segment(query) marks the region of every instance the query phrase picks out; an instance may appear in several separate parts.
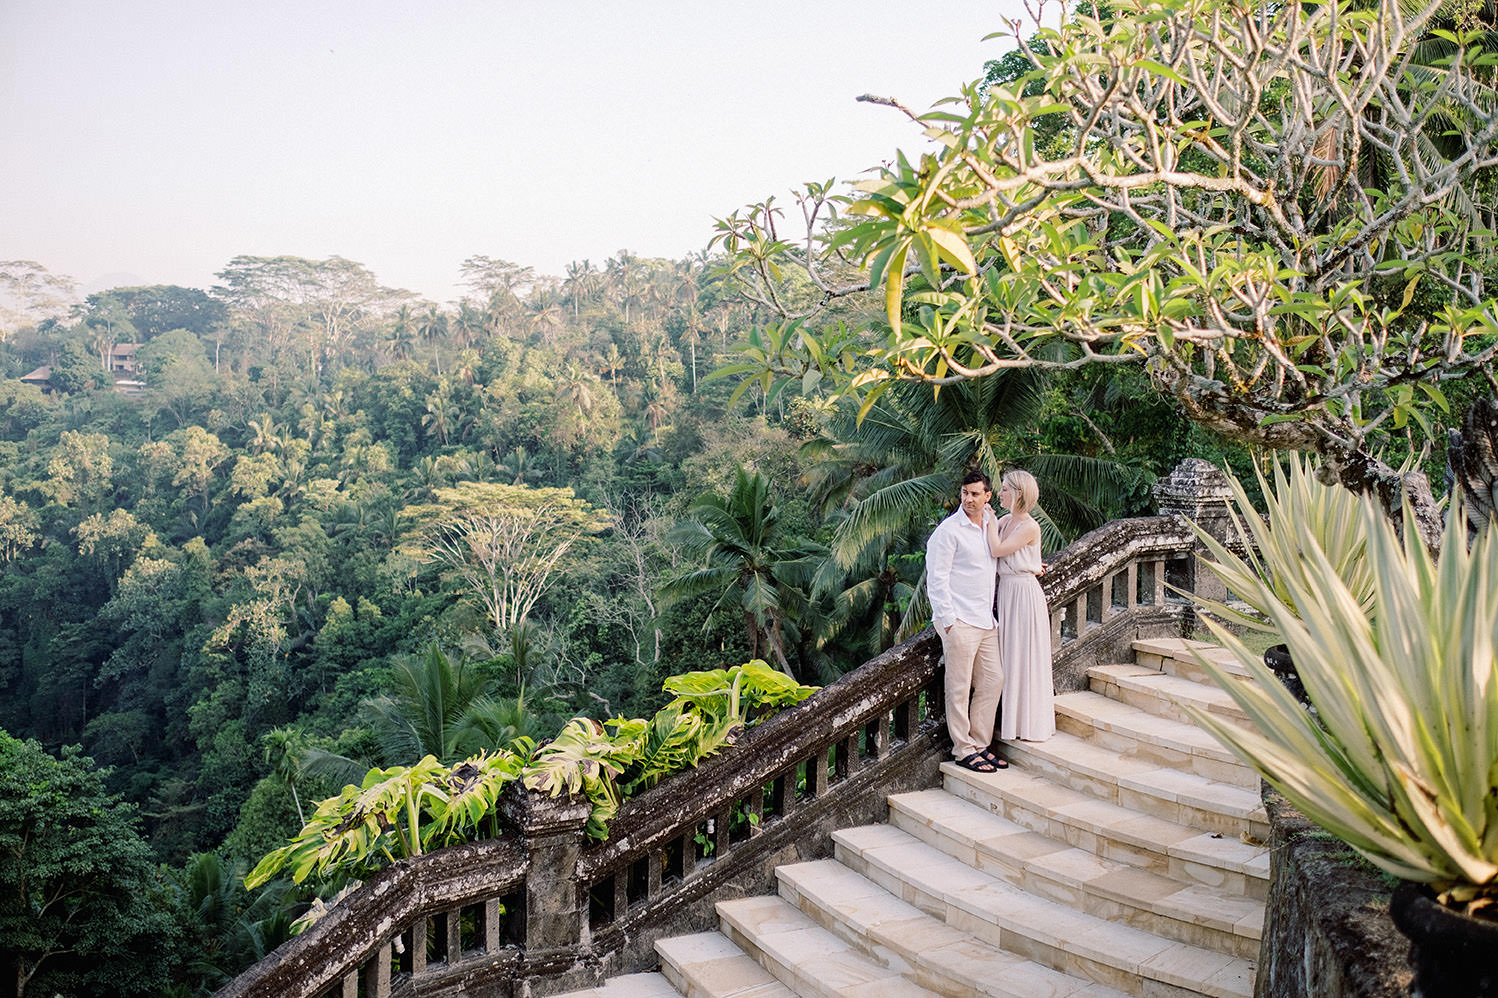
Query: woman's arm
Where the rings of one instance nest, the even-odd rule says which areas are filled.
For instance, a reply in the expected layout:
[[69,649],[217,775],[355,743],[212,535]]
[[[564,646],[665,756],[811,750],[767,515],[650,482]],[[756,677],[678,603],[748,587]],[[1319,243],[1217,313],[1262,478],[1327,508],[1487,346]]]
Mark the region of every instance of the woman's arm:
[[[1027,517],[1014,528],[1007,537],[1000,537],[999,520],[988,521],[987,538],[991,555],[997,558],[1009,555],[1039,540],[1040,532],[1038,523],[1032,518]],[[1004,521],[1013,521],[1012,514],[1005,517]]]

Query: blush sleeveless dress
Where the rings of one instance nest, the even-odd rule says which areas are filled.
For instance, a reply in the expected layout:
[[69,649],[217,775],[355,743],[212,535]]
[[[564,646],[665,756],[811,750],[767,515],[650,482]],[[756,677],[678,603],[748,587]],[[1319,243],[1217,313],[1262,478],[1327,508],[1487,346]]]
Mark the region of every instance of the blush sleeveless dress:
[[1000,711],[999,738],[1044,741],[1055,732],[1053,677],[1049,614],[1038,577],[1042,569],[1041,549],[1038,541],[1000,559],[998,563],[997,618],[1004,681]]

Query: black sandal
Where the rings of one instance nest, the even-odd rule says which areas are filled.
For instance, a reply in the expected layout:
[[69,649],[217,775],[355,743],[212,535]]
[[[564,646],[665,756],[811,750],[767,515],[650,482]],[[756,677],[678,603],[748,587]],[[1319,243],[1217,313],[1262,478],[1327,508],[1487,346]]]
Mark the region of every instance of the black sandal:
[[958,766],[979,773],[992,773],[997,772],[997,768],[982,751],[972,753],[955,761]]
[[980,754],[991,764],[998,770],[1006,769],[1010,766],[1006,760],[998,756],[990,749],[984,749]]

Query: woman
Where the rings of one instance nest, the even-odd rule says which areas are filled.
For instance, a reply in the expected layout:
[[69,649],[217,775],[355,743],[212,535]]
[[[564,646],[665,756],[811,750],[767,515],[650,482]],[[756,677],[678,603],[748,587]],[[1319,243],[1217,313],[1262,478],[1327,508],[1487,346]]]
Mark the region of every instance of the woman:
[[1004,678],[998,737],[1042,742],[1055,733],[1049,611],[1037,577],[1042,571],[1040,526],[1031,514],[1038,499],[1038,486],[1031,473],[1014,469],[1003,476],[998,498],[1007,515],[987,521],[987,535],[991,554],[998,559],[997,615],[1000,650]]

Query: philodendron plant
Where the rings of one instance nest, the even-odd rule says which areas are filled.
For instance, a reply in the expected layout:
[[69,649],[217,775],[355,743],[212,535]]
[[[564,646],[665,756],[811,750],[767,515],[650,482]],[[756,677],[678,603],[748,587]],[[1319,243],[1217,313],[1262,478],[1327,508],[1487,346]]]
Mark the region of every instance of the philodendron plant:
[[1450,514],[1438,564],[1412,530],[1403,541],[1373,501],[1360,498],[1355,523],[1365,543],[1363,557],[1372,582],[1370,601],[1351,585],[1318,534],[1317,525],[1300,520],[1275,526],[1277,543],[1259,549],[1261,566],[1283,589],[1277,591],[1241,559],[1222,551],[1215,569],[1246,600],[1262,610],[1288,647],[1316,713],[1308,713],[1238,637],[1218,622],[1207,621],[1217,639],[1233,652],[1256,682],[1237,680],[1209,661],[1202,663],[1248,715],[1255,728],[1247,731],[1195,710],[1195,718],[1311,819],[1395,878],[1432,885],[1443,904],[1490,916],[1498,909],[1498,530],[1488,529],[1468,548],[1464,516]]

